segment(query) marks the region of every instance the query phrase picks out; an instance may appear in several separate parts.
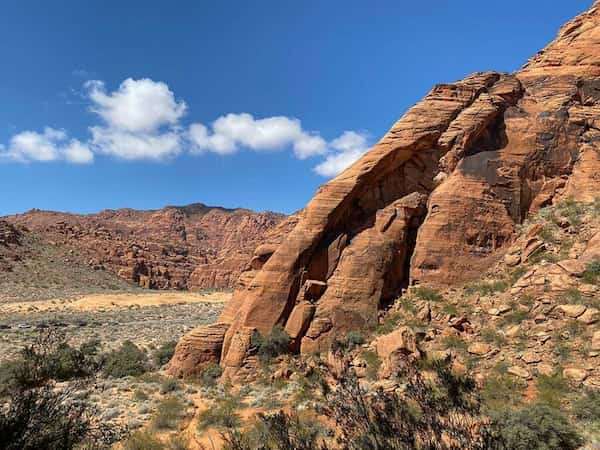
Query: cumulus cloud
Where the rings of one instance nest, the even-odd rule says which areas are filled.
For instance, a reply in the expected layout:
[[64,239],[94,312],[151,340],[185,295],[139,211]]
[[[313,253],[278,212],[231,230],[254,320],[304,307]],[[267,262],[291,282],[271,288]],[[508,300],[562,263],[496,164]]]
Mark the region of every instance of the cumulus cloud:
[[107,154],[125,160],[151,160],[158,161],[174,157],[181,152],[181,136],[176,132],[152,133],[134,133],[108,127],[91,127],[92,139],[93,147],[99,152]]
[[187,110],[185,102],[176,100],[174,94],[165,83],[146,79],[135,80],[130,78],[121,83],[117,90],[107,93],[104,83],[100,81],[90,81],[85,84],[92,104],[90,109],[106,123],[102,126],[90,127],[92,147],[97,151],[127,160],[161,160],[171,158],[180,153],[182,144],[181,132],[178,123]]
[[230,113],[219,117],[207,126],[201,123],[193,123],[187,127],[181,122],[187,111],[187,104],[182,100],[178,100],[166,83],[145,78],[136,80],[128,77],[113,91],[108,90],[103,81],[94,80],[84,83],[84,96],[89,104],[89,109],[99,119],[89,127],[90,135],[86,142],[70,139],[65,131],[48,127],[41,132],[25,131],[13,136],[6,146],[0,145],[0,159],[23,162],[44,161],[66,161],[79,164],[92,163],[95,154],[103,154],[128,161],[141,160],[159,161],[175,157],[184,151],[195,154],[210,152],[222,155],[232,154],[244,149],[260,152],[290,150],[296,158],[302,160],[320,156],[322,160],[313,168],[316,173],[325,177],[335,176],[359,158],[367,150],[367,135],[353,131],[348,131],[328,142],[319,133],[305,130],[299,119],[285,116],[257,118],[248,113]]
[[17,134],[12,137],[9,144],[6,148],[0,149],[2,158],[22,162],[48,162],[62,160],[79,164],[91,163],[94,159],[94,155],[88,146],[76,139],[69,140],[65,131],[46,127],[42,133],[31,131],[25,131]]
[[367,139],[366,134],[352,131],[345,131],[341,136],[328,143],[332,150],[326,157],[324,161],[317,165],[314,170],[320,175],[326,177],[336,176],[348,167],[363,155],[368,148]]
[[196,123],[190,126],[188,136],[197,152],[208,151],[224,155],[235,153],[242,147],[251,149],[255,151],[275,151],[291,147],[298,158],[303,159],[326,152],[326,141],[317,134],[304,131],[298,119],[279,116],[260,119],[255,119],[251,114],[245,113],[236,114],[230,113],[215,120],[212,124],[210,131],[204,124]]
[[185,114],[187,107],[184,101],[176,101],[173,93],[165,83],[151,80],[146,78],[138,80],[129,78],[122,82],[118,89],[111,93],[107,93],[103,82],[98,80],[88,81],[86,85],[90,99],[92,103],[91,110],[103,118],[110,127],[128,132],[152,132],[165,125],[175,125],[181,117]]

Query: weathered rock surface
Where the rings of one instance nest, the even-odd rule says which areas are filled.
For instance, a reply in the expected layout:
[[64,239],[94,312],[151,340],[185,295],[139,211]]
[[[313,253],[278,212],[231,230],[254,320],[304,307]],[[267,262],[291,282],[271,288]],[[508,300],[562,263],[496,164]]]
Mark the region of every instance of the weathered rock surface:
[[209,324],[211,325],[201,326],[196,328],[182,338],[177,344],[174,355],[169,363],[167,370],[168,374],[175,377],[187,377],[199,373],[211,364],[218,364],[220,360],[222,346],[224,337],[229,325],[222,323]]
[[[11,223],[24,226],[60,246],[65,246],[78,252],[89,261],[89,265],[96,268],[103,268],[130,282],[152,289],[191,289],[236,287],[240,273],[251,264],[259,268],[253,258],[253,249],[270,239],[274,246],[282,234],[272,233],[285,216],[274,213],[257,213],[242,209],[232,210],[195,204],[182,207],[169,207],[154,211],[140,211],[128,209],[103,211],[97,214],[80,215],[34,210],[24,214],[5,218]],[[266,261],[270,255],[264,250],[256,258]]]
[[6,221],[0,220],[0,271],[4,271],[11,270],[13,262],[20,260],[23,255],[18,250],[21,244],[22,232]]
[[[562,28],[557,39],[512,75],[489,72],[475,73],[458,82],[439,85],[395,123],[381,141],[343,173],[321,187],[299,216],[297,225],[244,288],[237,291],[220,319],[231,324],[224,341],[222,363],[232,370],[243,361],[245,340],[240,338],[249,328],[268,334],[277,323],[285,326],[291,320],[302,352],[325,352],[335,337],[376,324],[379,312],[406,286],[417,283],[443,286],[476,278],[505,254],[517,228],[530,214],[567,196],[583,201],[597,195],[600,164],[600,129],[597,117],[600,106],[600,2]],[[566,291],[573,282],[571,273],[579,272],[578,267],[551,265],[523,276],[524,286],[547,283],[546,269],[551,269],[555,291]],[[509,262],[515,265],[544,251],[544,242],[537,237],[538,229]],[[306,298],[308,280],[322,282],[325,291]],[[314,306],[314,314],[300,314],[297,306],[307,302]],[[528,379],[529,371],[515,365],[510,372]]]

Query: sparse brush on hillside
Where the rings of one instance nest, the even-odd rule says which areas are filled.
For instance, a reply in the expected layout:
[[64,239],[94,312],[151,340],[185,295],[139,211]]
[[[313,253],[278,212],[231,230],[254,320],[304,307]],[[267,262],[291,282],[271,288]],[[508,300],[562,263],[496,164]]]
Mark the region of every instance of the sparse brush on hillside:
[[[96,354],[74,349],[64,340],[63,335],[51,331],[41,334],[35,342],[25,348],[18,359],[12,362],[7,380],[11,388],[5,390],[0,401],[0,448],[8,450],[43,449],[70,450],[84,444],[89,448],[99,448],[112,442],[121,434],[122,430],[110,429],[97,425],[93,418],[95,412],[86,401],[81,399],[81,393],[87,385],[87,377],[96,369],[95,361],[89,359]],[[57,386],[56,381],[78,378],[78,382],[65,386]]]
[[119,348],[103,355],[103,361],[102,370],[105,376],[110,376],[116,378],[121,378],[127,376],[132,376],[141,375],[149,369],[149,363],[147,354],[141,350],[132,341],[124,341]]

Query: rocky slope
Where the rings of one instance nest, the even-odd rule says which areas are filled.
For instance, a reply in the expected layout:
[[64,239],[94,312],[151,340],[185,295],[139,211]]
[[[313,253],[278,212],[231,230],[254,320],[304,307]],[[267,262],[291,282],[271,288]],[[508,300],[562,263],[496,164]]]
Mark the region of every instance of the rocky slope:
[[[221,315],[222,344],[220,362],[228,376],[251,364],[250,344],[253,333],[268,334],[276,324],[284,325],[296,349],[304,353],[327,351],[334,340],[353,330],[364,330],[377,325],[381,314],[407,286],[417,284],[440,286],[458,285],[479,276],[499,260],[515,240],[517,227],[541,208],[565,199],[590,200],[600,193],[598,181],[600,129],[597,118],[600,106],[600,2],[596,2],[591,9],[564,26],[555,40],[513,75],[490,72],[475,73],[456,83],[437,85],[423,100],[410,109],[370,151],[339,176],[322,186],[301,214],[294,229],[243,288],[238,290]],[[216,333],[208,332],[207,344],[214,355]],[[195,339],[195,347],[203,352],[203,340]],[[177,364],[172,364],[172,372],[177,373]]]
[[23,300],[29,301],[51,299],[66,298],[88,294],[112,292],[137,292],[136,287],[104,270],[91,268],[85,259],[72,249],[55,245],[43,237],[22,227],[13,225],[0,219],[0,302],[9,302]]
[[[35,210],[23,214],[4,218],[10,223],[23,226],[59,246],[74,250],[85,258],[90,266],[96,269],[105,269],[125,280],[146,288],[159,289],[185,289],[230,288],[234,287],[241,271],[248,266],[253,250],[269,236],[268,232],[281,222],[285,216],[271,212],[257,213],[242,209],[231,210],[197,204],[180,207],[167,207],[161,210],[139,211],[130,209],[108,210],[95,214],[81,215]],[[277,232],[271,236],[277,241]]]

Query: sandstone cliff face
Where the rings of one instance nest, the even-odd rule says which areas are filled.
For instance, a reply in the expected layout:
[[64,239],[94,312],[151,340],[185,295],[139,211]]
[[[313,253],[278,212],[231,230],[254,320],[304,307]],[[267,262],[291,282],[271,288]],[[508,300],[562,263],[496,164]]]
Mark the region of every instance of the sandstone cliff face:
[[169,207],[154,211],[139,211],[128,209],[103,211],[97,214],[79,215],[33,210],[25,214],[7,218],[10,222],[24,226],[45,237],[58,245],[74,249],[85,256],[92,267],[105,269],[130,282],[152,289],[190,289],[235,287],[240,274],[248,265],[255,248],[262,243],[266,233],[277,225],[285,216],[274,213],[257,213],[247,210],[229,210],[197,204],[183,207]]
[[436,86],[422,101],[410,109],[370,151],[343,173],[320,188],[300,216],[296,226],[246,286],[235,293],[220,320],[231,325],[224,337],[221,360],[227,372],[234,373],[249,356],[248,335],[255,331],[268,334],[276,323],[285,325],[301,352],[326,351],[335,337],[376,323],[379,312],[405,287],[413,283],[447,285],[468,280],[496,262],[513,237],[516,226],[535,210],[567,196],[585,200],[600,194],[598,181],[600,129],[598,125],[600,106],[600,2],[562,28],[557,39],[514,75],[486,72],[473,74],[458,82]]

